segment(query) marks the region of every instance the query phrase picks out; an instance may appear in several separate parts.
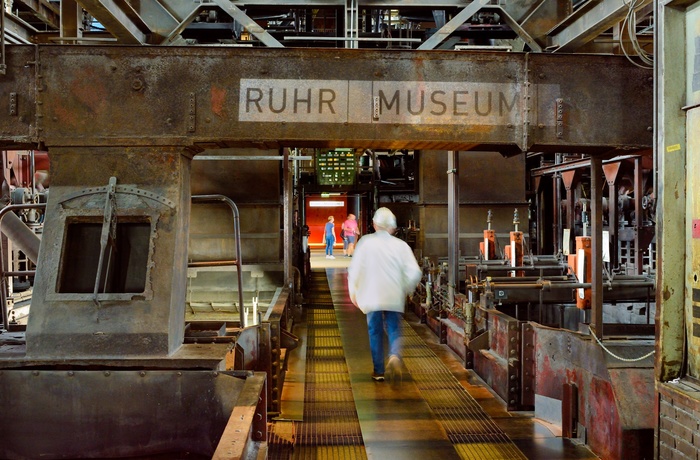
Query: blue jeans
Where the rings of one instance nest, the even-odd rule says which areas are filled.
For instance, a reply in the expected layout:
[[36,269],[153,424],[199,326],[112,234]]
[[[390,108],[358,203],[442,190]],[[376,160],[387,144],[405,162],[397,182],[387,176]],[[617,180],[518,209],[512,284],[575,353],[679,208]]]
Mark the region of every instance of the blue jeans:
[[332,236],[328,237],[326,237],[326,249],[325,251],[326,255],[333,255],[333,248],[334,240]]
[[373,365],[374,374],[384,374],[385,369],[384,362],[383,339],[385,329],[388,337],[390,351],[389,355],[400,355],[400,325],[401,313],[392,311],[378,311],[367,313],[367,320],[370,346]]

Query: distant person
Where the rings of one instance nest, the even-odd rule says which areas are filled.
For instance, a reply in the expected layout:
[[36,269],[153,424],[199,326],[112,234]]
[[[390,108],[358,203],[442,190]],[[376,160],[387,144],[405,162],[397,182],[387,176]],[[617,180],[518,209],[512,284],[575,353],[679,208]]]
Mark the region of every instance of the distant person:
[[333,255],[333,247],[336,240],[335,236],[334,217],[329,215],[328,221],[325,225],[324,233],[326,248],[325,250],[327,259],[336,259]]
[[403,241],[391,235],[397,227],[395,215],[387,208],[383,207],[377,210],[373,217],[373,226],[376,232],[365,236],[358,242],[353,259],[348,269],[348,288],[351,301],[367,316],[369,338],[373,367],[372,380],[383,381],[385,372],[383,342],[383,336],[385,329],[389,340],[389,357],[386,367],[388,374],[396,382],[401,379],[402,371],[400,353],[400,321],[405,306],[406,296],[412,293],[422,276],[422,272],[409,246]]
[[310,234],[310,230],[308,225],[303,225],[302,228],[302,247],[303,253],[307,253],[308,251],[308,242]]
[[348,257],[352,257],[354,251],[356,240],[359,235],[359,231],[358,226],[355,215],[351,213],[343,223],[342,226],[344,243],[344,254]]

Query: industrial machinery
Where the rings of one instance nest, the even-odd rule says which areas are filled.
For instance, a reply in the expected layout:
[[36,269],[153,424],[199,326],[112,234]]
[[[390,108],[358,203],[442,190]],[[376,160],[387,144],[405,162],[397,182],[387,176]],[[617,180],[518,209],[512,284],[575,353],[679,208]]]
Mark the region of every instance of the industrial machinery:
[[[602,312],[595,312],[591,299],[593,261],[588,213],[585,200],[576,219],[573,213],[566,212],[564,222],[572,222],[561,232],[576,237],[576,250],[569,251],[569,238],[564,238],[563,250],[550,255],[537,255],[538,245],[538,225],[529,226],[536,231],[529,234],[519,231],[524,223],[517,207],[512,214],[512,229],[507,238],[499,237],[492,224],[494,217],[492,211],[488,211],[478,254],[459,258],[459,282],[450,290],[449,263],[445,258],[424,258],[424,282],[413,302],[414,310],[446,344],[460,356],[466,368],[474,369],[503,399],[510,410],[533,410],[536,416],[562,427],[564,436],[582,438],[606,458],[635,457],[652,449],[650,436],[654,427],[652,412],[637,409],[653,400],[654,384],[653,375],[655,276],[652,244],[644,235],[653,234],[653,219],[644,220],[642,216],[654,216],[647,193],[632,196],[637,214],[631,214],[625,200],[609,212],[610,218],[604,231],[620,238],[605,238],[602,299]],[[533,206],[533,224],[552,221],[545,206]],[[554,197],[555,206],[568,211],[575,209],[562,198]],[[587,182],[580,190],[588,196],[592,196]],[[632,226],[636,216],[647,225]],[[561,168],[580,167],[580,159],[577,165],[562,163]],[[630,254],[629,244],[634,248],[645,247]],[[615,187],[615,180],[608,180],[610,187]]]
[[[448,302],[420,313],[432,324],[446,327],[462,306],[472,324],[459,340],[472,346],[474,369],[488,369],[485,359],[493,358],[493,373],[507,375],[519,352],[504,345],[519,342],[491,324],[502,318],[508,332],[543,314],[542,335],[560,288],[539,302],[541,287],[557,281],[579,290],[591,286],[591,310],[597,312],[599,271],[592,265],[591,280],[574,280],[555,251],[531,251],[532,193],[526,152],[591,152],[592,169],[603,155],[649,149],[652,83],[645,72],[619,56],[585,56],[585,63],[569,55],[486,52],[286,49],[282,48],[16,45],[6,47],[0,94],[8,94],[10,113],[0,116],[0,145],[7,150],[30,148],[49,152],[51,177],[29,319],[24,337],[2,334],[0,389],[3,399],[21,387],[23,397],[2,402],[23,420],[7,420],[1,430],[12,435],[0,455],[22,457],[132,455],[189,450],[205,456],[215,454],[232,414],[250,414],[239,433],[263,447],[265,415],[279,411],[286,351],[296,344],[291,329],[301,279],[292,263],[304,222],[293,217],[302,201],[293,171],[302,159],[295,152],[302,148],[372,150],[383,174],[367,182],[364,220],[378,204],[393,208],[417,254],[445,270],[445,278],[432,271],[431,282],[448,288]],[[479,260],[478,249],[488,208],[493,210],[494,246],[500,231],[514,232],[507,266],[498,250]],[[527,284],[499,294],[497,278],[513,272]],[[591,344],[592,336],[558,327],[557,336]],[[595,264],[600,226],[591,218],[592,252]],[[20,427],[43,426],[47,419],[56,431],[36,434]],[[536,387],[535,395],[556,406],[557,395]],[[473,256],[465,261],[458,285],[452,275],[462,267],[460,252]],[[595,192],[591,196],[592,217],[601,215]],[[503,342],[501,356],[493,352],[492,339]],[[69,442],[79,436],[86,440],[80,448]],[[205,65],[205,70],[188,65],[194,58]],[[597,175],[591,174],[591,190],[598,190]],[[519,397],[511,407],[531,407]],[[503,388],[503,379],[492,378],[494,388]],[[141,404],[122,404],[125,398],[137,398]],[[192,432],[192,438],[173,437],[174,433]],[[516,392],[527,386],[515,377]],[[512,227],[514,209],[518,210],[517,228]],[[449,253],[447,267],[437,260]],[[414,105],[422,94],[427,106]],[[601,321],[594,330],[602,340]],[[617,123],[623,113],[630,121]]]

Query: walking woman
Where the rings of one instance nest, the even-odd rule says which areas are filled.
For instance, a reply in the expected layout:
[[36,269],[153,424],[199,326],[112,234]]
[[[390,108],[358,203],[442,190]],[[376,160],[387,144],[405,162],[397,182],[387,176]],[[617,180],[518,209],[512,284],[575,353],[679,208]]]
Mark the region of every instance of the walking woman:
[[326,259],[336,259],[333,255],[333,247],[336,241],[335,234],[334,219],[333,215],[328,217],[328,222],[326,223],[324,232],[326,247]]

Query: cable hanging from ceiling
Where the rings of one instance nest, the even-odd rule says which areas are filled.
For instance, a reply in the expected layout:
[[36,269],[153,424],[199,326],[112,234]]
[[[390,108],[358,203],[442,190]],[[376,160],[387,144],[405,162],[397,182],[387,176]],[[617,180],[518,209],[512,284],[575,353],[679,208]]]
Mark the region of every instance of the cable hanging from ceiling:
[[[625,0],[625,3],[628,7],[628,11],[622,23],[620,36],[619,40],[622,51],[630,62],[642,68],[653,69],[653,54],[645,51],[639,41],[636,29],[637,25],[637,10],[642,4],[644,0]],[[625,27],[633,49],[641,63],[635,61],[627,50],[623,41]],[[646,30],[653,27],[653,23]]]

